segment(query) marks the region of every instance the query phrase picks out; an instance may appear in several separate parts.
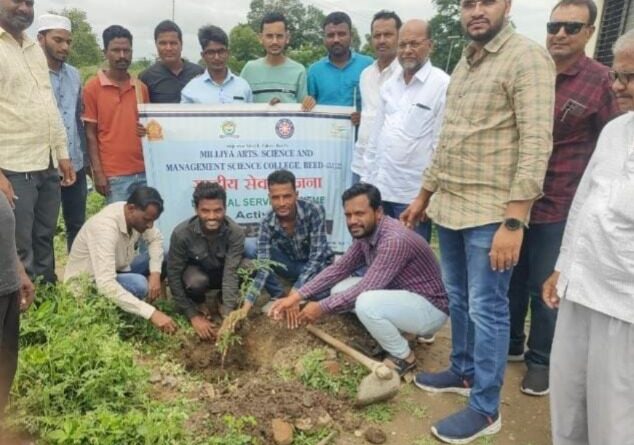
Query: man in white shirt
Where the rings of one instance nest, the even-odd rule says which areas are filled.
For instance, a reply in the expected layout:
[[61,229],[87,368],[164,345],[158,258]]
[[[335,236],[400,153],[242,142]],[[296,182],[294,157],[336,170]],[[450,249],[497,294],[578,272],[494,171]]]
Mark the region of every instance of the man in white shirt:
[[[160,278],[163,260],[163,238],[159,230],[153,227],[154,223],[163,211],[163,201],[158,191],[150,187],[139,187],[130,196],[126,202],[116,202],[107,206],[87,221],[79,232],[72,246],[64,276],[65,283],[78,275],[86,274],[95,280],[97,288],[104,296],[111,299],[123,310],[150,320],[153,325],[160,330],[169,333],[175,332],[176,326],[172,319],[148,303],[156,299],[160,294],[161,282]],[[142,237],[147,245],[147,252],[137,256],[135,247]],[[142,301],[147,297],[148,302]]]
[[377,109],[380,101],[379,91],[381,86],[390,78],[402,69],[396,57],[397,53],[398,34],[402,24],[400,17],[394,12],[382,10],[374,15],[371,25],[371,44],[374,49],[377,58],[374,63],[362,71],[359,84],[362,105],[361,118],[358,134],[358,138],[354,150],[351,168],[353,173],[353,183],[359,182],[361,178],[365,176],[365,170],[364,153],[374,126]]
[[[411,20],[404,24],[399,34],[398,49],[398,59],[403,71],[390,79],[380,88],[380,100],[373,131],[364,155],[366,174],[361,180],[374,184],[380,190],[383,197],[383,209],[387,215],[398,219],[400,215],[417,195],[420,187],[420,173],[425,170],[430,163],[436,146],[441,126],[449,77],[446,73],[432,65],[429,56],[433,46],[429,24],[421,20]],[[429,242],[431,236],[431,222],[427,221],[420,224],[414,229]]]
[[551,356],[550,374],[552,433],[554,445],[599,444],[630,444],[634,435],[634,302],[634,144],[634,31],[630,31],[618,39],[614,47],[613,80],[612,88],[622,111],[631,111],[607,124],[601,134],[595,150],[577,190],[568,218],[560,253],[553,275],[543,284],[543,301],[551,308],[559,307]]

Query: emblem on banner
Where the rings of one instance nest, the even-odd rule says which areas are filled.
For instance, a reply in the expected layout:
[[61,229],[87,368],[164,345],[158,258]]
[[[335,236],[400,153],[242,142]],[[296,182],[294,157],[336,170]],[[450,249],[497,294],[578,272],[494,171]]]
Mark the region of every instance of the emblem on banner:
[[283,139],[290,139],[293,135],[295,130],[293,122],[290,119],[284,118],[279,120],[276,124],[275,129],[277,136]]
[[164,139],[163,132],[161,125],[155,120],[150,120],[147,125],[146,129],[147,133],[147,137],[149,141],[158,141]]
[[349,127],[343,124],[337,123],[333,123],[331,129],[331,136],[338,138],[344,139],[348,137],[349,131]]
[[221,130],[224,137],[231,137],[235,136],[236,130],[236,124],[232,121],[224,121],[221,126]]

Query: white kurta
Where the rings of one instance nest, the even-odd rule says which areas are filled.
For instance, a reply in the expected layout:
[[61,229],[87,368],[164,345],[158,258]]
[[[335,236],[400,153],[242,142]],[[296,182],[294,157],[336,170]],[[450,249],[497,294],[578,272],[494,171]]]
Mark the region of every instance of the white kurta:
[[561,273],[558,285],[558,292],[560,296],[597,311],[630,323],[634,323],[634,113],[630,112],[612,121],[603,129],[594,153],[577,190],[569,215],[559,258],[555,269]]
[[428,61],[415,75],[408,84],[405,83],[402,72],[391,78],[380,89],[380,101],[374,126],[364,157],[366,170],[363,180],[378,186],[384,201],[409,204],[416,196],[420,188],[422,173],[429,166],[438,141],[444,111],[446,92],[450,77]]

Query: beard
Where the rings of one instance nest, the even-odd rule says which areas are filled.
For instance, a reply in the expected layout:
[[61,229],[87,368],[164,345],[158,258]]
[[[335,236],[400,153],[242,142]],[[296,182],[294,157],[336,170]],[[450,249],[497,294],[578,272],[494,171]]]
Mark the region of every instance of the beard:
[[30,27],[34,20],[34,14],[26,15],[19,14],[9,15],[6,10],[0,9],[0,18],[8,24],[12,28],[19,31],[23,31]]

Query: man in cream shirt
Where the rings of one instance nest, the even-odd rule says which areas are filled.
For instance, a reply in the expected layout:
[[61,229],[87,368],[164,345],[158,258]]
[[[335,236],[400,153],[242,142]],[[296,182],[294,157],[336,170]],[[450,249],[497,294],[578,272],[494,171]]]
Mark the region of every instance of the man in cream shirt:
[[[87,221],[79,232],[71,249],[64,276],[65,282],[83,274],[93,278],[100,293],[111,300],[125,311],[149,319],[154,326],[167,333],[174,333],[177,327],[171,318],[149,304],[160,295],[161,281],[160,277],[163,260],[163,238],[160,231],[152,226],[163,210],[163,201],[158,191],[150,187],[139,187],[130,196],[126,202],[116,202],[107,206]],[[135,246],[142,237],[148,247],[147,252],[136,256]],[[147,297],[148,302],[143,301]]]

